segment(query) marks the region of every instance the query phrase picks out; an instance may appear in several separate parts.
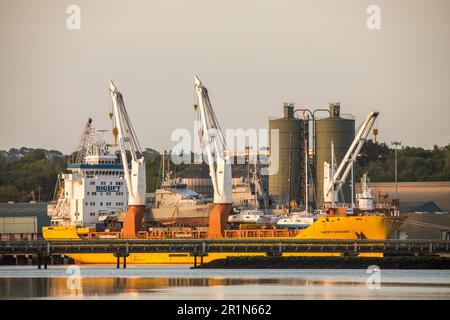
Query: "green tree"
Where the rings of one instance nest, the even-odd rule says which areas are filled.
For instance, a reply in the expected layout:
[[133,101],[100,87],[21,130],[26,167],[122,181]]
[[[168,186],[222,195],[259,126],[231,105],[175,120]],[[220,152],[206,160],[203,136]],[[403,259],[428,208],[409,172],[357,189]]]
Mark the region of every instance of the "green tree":
[[35,150],[25,156],[17,160],[6,163],[3,168],[1,176],[1,186],[3,187],[0,191],[0,201],[4,202],[12,200],[15,201],[26,201],[30,200],[28,196],[31,192],[35,193],[36,197],[40,196],[40,200],[45,201],[51,200],[53,193],[58,173],[62,172],[65,168],[65,158],[63,157],[49,160],[43,151]]
[[[398,150],[398,181],[450,181],[450,144],[444,147],[434,146],[430,151],[419,147],[404,147]],[[395,169],[395,151],[383,143],[379,144],[375,143],[371,140],[368,140],[363,147],[358,157],[356,165],[356,177],[358,178],[366,171],[373,182],[381,182],[394,181]]]

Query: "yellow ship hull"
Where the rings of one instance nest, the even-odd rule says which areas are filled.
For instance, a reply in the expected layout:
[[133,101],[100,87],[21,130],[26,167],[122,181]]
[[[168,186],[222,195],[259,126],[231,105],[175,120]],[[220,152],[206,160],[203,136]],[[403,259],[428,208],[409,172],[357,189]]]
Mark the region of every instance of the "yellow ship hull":
[[338,216],[334,217],[322,217],[317,220],[311,225],[300,232],[295,236],[296,238],[307,239],[387,239],[394,229],[396,222],[393,220],[387,219],[383,216]]
[[[382,216],[346,216],[342,217],[323,217],[318,219],[310,226],[298,233],[294,238],[305,239],[331,239],[335,240],[340,239],[387,239],[392,232],[396,229],[396,221],[388,219]],[[188,254],[179,252],[181,253],[131,253],[127,258],[127,264],[143,265],[147,264],[154,265],[190,265],[194,264],[194,257]],[[88,230],[78,230],[74,227],[43,227],[43,234],[44,238],[49,240],[53,239],[80,240],[79,233],[86,233]],[[94,254],[68,254],[67,256],[73,259],[79,264],[116,264],[117,258],[112,254],[106,254],[96,253]],[[244,253],[227,252],[223,253],[211,253],[203,258],[203,262],[209,262],[214,260],[234,256],[264,256],[266,253]],[[339,253],[325,253],[284,253],[283,256],[339,256]],[[363,256],[380,256],[380,254],[366,254]]]

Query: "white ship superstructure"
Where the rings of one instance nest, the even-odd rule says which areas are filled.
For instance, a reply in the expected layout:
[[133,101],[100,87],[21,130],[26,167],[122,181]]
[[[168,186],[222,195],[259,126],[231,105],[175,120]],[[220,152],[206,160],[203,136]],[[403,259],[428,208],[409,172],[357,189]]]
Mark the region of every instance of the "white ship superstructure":
[[364,173],[361,179],[362,192],[361,193],[356,195],[357,207],[362,210],[371,210],[375,209],[374,198],[372,191],[369,187],[368,184],[370,181],[368,177],[367,178],[367,173]]
[[93,227],[105,220],[105,217],[117,216],[118,213],[126,210],[127,204],[127,190],[124,179],[123,167],[116,155],[110,153],[107,145],[92,129],[89,134],[91,136],[87,141],[87,146],[83,147],[82,157],[77,157],[77,161],[68,165],[67,169],[68,173],[61,173],[59,179],[61,182],[61,188],[58,195],[58,199],[54,202],[49,204],[49,214],[52,218],[52,224],[65,226],[70,225],[85,227]]

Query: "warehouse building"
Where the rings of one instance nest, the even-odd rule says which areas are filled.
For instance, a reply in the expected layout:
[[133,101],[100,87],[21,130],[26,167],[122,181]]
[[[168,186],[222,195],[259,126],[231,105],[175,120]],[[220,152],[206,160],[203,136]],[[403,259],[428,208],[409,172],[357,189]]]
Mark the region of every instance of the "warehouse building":
[[426,240],[430,239],[439,240],[450,240],[450,214],[446,213],[428,213],[424,212],[422,213],[416,212],[414,213],[408,213],[403,215],[405,218],[400,226],[392,236],[393,239],[408,240]]
[[[430,181],[426,182],[397,182],[397,191],[400,201],[400,205],[404,204],[404,210],[409,209],[414,209],[406,206],[407,203],[418,202],[426,202],[433,201],[443,212],[450,212],[450,181]],[[396,190],[396,186],[395,182],[371,182],[370,187],[373,193],[376,197],[385,196],[391,198],[395,198]],[[355,186],[356,192],[360,192],[361,188],[361,184],[356,182]]]
[[47,203],[0,203],[0,236],[1,240],[15,240],[36,239],[42,237],[42,227],[51,225],[50,219],[47,213]]

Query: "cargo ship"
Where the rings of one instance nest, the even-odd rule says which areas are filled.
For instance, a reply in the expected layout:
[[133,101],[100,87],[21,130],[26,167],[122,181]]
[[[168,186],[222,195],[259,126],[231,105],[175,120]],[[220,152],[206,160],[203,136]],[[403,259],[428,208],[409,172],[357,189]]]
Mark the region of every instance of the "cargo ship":
[[[244,238],[260,239],[263,237],[285,239],[380,239],[386,239],[397,229],[401,222],[400,217],[387,217],[383,215],[369,215],[367,216],[348,216],[320,217],[312,224],[298,232],[286,229],[273,229],[225,230],[224,238],[238,240]],[[77,228],[73,226],[43,227],[43,237],[48,240],[61,240],[102,239],[121,238],[121,233],[98,233],[88,228]],[[194,258],[185,253],[131,253],[127,260],[128,264],[153,264],[157,265],[194,264]],[[187,237],[202,237],[207,239],[207,232],[196,232],[192,229],[184,229],[174,230],[170,232],[160,229],[140,233],[139,238],[146,239],[177,238],[181,241]],[[115,264],[117,259],[111,254],[96,254],[67,254],[79,264]],[[227,253],[211,253],[204,257],[204,262],[229,256],[265,255],[265,253],[240,253],[231,252]],[[333,253],[300,253],[298,254],[282,254],[285,255],[337,255]],[[182,235],[182,238],[177,235]]]
[[[347,214],[347,208],[336,207],[336,197],[349,171],[342,165],[336,170],[334,162],[324,168],[328,171],[324,196],[332,202],[325,215],[316,215],[314,222],[299,229],[270,227],[263,225],[252,228],[231,228],[227,225],[232,205],[232,186],[230,154],[216,116],[212,108],[207,89],[203,86],[199,79],[195,76],[195,91],[197,99],[196,110],[200,111],[201,127],[199,134],[208,162],[214,192],[214,196],[208,216],[207,226],[201,227],[182,227],[178,226],[162,227],[148,227],[143,224],[145,213],[148,209],[145,191],[146,187],[145,160],[136,135],[126,111],[122,96],[113,83],[110,83],[110,91],[113,102],[116,127],[113,128],[121,153],[123,172],[128,198],[128,202],[121,231],[107,230],[99,232],[93,228],[83,228],[72,225],[43,227],[43,237],[48,240],[62,239],[76,241],[83,239],[151,239],[214,239],[221,238],[238,240],[243,238],[250,239],[272,238],[279,239],[386,239],[394,232],[401,222],[400,217],[390,217],[383,213],[369,212],[357,215]],[[128,264],[193,264],[194,257],[182,252],[176,253],[131,253],[127,260]],[[367,135],[367,129],[371,127],[378,113],[372,111],[367,118],[342,163],[346,164],[355,157]],[[82,264],[112,264],[117,261],[113,254],[68,254],[67,256]],[[204,262],[229,256],[265,255],[265,253],[211,253],[202,258]],[[339,253],[311,253],[285,254],[286,255],[339,255]],[[171,220],[176,221],[175,216],[165,222],[170,225]]]

